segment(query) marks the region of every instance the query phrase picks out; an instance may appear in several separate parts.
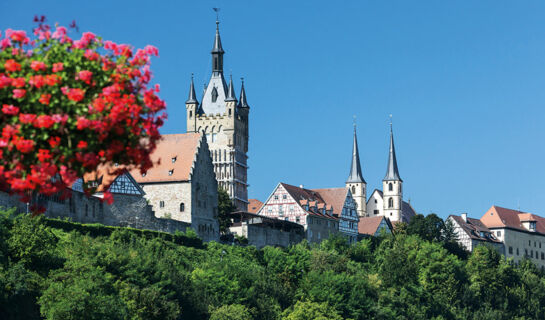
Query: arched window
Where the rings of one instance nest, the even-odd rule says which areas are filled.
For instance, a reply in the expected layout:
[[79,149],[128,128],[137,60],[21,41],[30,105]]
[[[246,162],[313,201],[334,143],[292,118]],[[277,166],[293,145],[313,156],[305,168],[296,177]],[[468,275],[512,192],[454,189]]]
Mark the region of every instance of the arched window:
[[388,206],[389,208],[393,208],[394,204],[393,198],[389,198],[388,202]]
[[393,191],[393,187],[392,183],[389,183],[389,191]]
[[184,212],[185,210],[185,204],[184,203],[180,203],[180,212]]
[[356,190],[354,185],[353,187],[352,185],[352,195],[355,195]]

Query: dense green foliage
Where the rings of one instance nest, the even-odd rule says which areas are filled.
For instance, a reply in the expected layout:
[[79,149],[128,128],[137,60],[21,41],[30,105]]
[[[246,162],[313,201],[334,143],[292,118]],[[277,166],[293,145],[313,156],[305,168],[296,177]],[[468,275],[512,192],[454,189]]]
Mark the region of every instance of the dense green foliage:
[[341,237],[335,237],[314,246],[304,242],[286,249],[267,247],[261,250],[250,247],[233,246],[211,243],[200,246],[188,246],[179,241],[192,236],[183,234],[169,237],[160,233],[144,232],[121,228],[102,229],[98,226],[88,226],[2,213],[0,217],[0,319],[212,319],[216,320],[285,319],[291,320],[324,319],[541,319],[545,313],[545,277],[529,260],[515,266],[489,247],[478,247],[466,260],[450,252],[444,239],[425,240],[410,231],[414,226],[406,226],[404,233],[378,238],[369,238],[350,246]]

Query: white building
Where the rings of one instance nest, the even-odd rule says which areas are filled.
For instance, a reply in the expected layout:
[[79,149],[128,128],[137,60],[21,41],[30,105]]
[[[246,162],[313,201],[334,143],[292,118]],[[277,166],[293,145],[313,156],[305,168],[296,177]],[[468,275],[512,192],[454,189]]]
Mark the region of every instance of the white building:
[[505,249],[505,256],[508,258],[513,258],[514,262],[518,262],[524,257],[528,258],[540,268],[545,269],[545,218],[529,213],[504,208],[496,206],[492,206],[480,219],[483,224],[492,231],[497,238],[504,243]]

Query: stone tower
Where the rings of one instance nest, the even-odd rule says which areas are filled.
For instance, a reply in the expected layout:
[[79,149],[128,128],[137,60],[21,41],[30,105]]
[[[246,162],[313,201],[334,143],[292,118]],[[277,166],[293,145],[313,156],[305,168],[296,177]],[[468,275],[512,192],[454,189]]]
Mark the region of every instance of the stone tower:
[[402,185],[403,181],[400,177],[397,164],[394,142],[392,125],[390,122],[390,142],[388,164],[386,175],[383,180],[383,208],[384,216],[389,218],[393,222],[402,220]]
[[231,76],[228,86],[224,77],[223,66],[223,57],[224,51],[222,47],[219,31],[219,22],[216,20],[216,31],[213,48],[211,52],[212,58],[212,73],[209,83],[205,87],[202,101],[200,105],[195,94],[193,78],[190,85],[189,97],[186,102],[187,118],[187,132],[205,132],[214,165],[218,186],[228,192],[238,210],[247,211],[248,201],[247,186],[247,169],[249,130],[248,121],[250,108],[247,102],[243,79],[238,101],[236,97],[233,82]]
[[363,177],[361,170],[357,140],[356,130],[356,126],[354,124],[353,148],[351,166],[350,173],[348,178],[346,182],[346,186],[351,192],[354,199],[357,204],[357,208],[358,216],[363,217],[367,216],[366,201],[366,182]]

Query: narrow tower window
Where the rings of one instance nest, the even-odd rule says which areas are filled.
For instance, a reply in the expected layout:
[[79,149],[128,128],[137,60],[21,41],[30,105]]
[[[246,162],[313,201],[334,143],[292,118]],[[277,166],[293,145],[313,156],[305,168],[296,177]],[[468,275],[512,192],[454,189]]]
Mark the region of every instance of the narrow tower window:
[[218,97],[218,93],[216,87],[214,87],[212,91],[212,102],[214,103],[216,102]]
[[393,187],[392,183],[389,183],[389,191],[393,191]]
[[185,210],[185,205],[186,204],[182,203],[180,205],[180,212],[184,212]]
[[355,195],[356,190],[354,185],[353,187],[352,185],[352,195]]
[[388,206],[389,208],[393,208],[393,198],[389,198],[388,202]]

